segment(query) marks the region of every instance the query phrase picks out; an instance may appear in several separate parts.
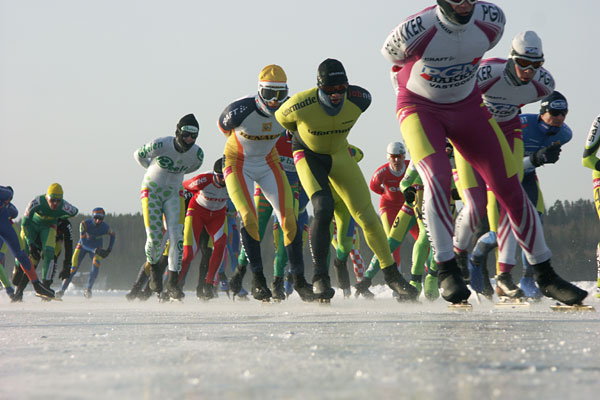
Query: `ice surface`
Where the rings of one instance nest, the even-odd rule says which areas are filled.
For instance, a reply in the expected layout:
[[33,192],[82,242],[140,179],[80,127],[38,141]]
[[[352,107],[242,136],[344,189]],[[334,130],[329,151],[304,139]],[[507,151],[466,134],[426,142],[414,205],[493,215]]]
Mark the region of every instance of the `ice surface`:
[[[80,290],[67,291],[63,302],[42,302],[30,292],[26,293],[23,303],[11,304],[3,294],[0,298],[0,372],[2,379],[0,398],[115,399],[167,399],[171,398],[260,399],[363,399],[596,399],[600,390],[600,312],[576,313],[559,313],[549,311],[550,299],[521,310],[497,310],[485,299],[479,305],[472,297],[473,312],[450,312],[443,300],[410,305],[398,304],[387,287],[374,287],[376,300],[343,299],[339,290],[329,306],[303,303],[296,294],[282,304],[264,304],[253,300],[234,303],[223,294],[208,303],[197,300],[194,292],[187,292],[184,303],[158,303],[154,297],[146,302],[126,302],[123,291],[94,291],[93,299],[85,300]],[[590,296],[586,302],[600,310],[600,301]],[[580,286],[592,291],[593,282],[582,282]]]

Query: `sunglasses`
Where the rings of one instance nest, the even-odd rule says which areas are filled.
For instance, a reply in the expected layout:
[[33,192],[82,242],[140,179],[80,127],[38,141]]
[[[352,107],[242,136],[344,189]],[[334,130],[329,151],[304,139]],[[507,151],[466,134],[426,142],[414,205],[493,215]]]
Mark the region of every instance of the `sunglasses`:
[[347,91],[348,87],[348,86],[347,82],[343,84],[330,86],[320,86],[320,89],[327,95],[339,94],[343,94]]
[[521,58],[515,58],[515,62],[521,69],[525,69],[532,68],[535,70],[539,69],[543,64],[544,62],[543,60],[533,61]]
[[567,115],[568,111],[569,110],[558,110],[550,109],[552,110],[548,110],[548,113],[553,116],[555,117],[560,115],[565,116]]
[[288,88],[281,88],[259,87],[259,93],[262,99],[266,102],[274,101],[281,102],[287,98],[288,94]]
[[466,1],[470,4],[474,4],[479,0],[445,0],[446,2],[451,4],[454,5],[460,5]]
[[194,126],[186,125],[187,126],[182,126],[180,129],[183,138],[191,137],[195,140],[198,136],[199,130],[198,128]]

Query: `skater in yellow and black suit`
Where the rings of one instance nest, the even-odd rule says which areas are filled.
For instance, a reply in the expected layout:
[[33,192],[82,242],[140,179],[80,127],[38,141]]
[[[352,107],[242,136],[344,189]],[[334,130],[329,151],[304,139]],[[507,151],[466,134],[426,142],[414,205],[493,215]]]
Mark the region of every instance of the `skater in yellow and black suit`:
[[405,281],[399,273],[389,250],[385,233],[371,202],[369,189],[360,169],[348,150],[347,136],[359,117],[371,104],[371,96],[368,91],[360,87],[349,84],[343,65],[338,60],[326,59],[318,68],[317,87],[296,94],[286,101],[275,113],[278,122],[287,129],[296,133],[293,139],[294,160],[301,183],[313,205],[314,217],[311,227],[310,243],[315,267],[313,281],[315,295],[322,299],[330,299],[335,293],[331,287],[327,266],[327,256],[330,239],[330,225],[334,211],[334,203],[329,184],[333,187],[344,201],[353,217],[363,229],[367,243],[385,267],[384,272],[387,284],[404,299],[411,300],[417,296],[417,290]]

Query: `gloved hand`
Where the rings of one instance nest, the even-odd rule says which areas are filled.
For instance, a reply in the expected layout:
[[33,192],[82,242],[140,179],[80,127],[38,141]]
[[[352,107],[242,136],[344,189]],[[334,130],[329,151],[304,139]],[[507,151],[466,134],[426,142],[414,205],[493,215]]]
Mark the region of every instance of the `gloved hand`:
[[405,197],[405,202],[410,203],[408,204],[413,204],[416,198],[416,189],[411,186],[408,187],[408,188],[403,191],[404,199]]
[[530,159],[533,165],[537,167],[541,166],[548,163],[554,163],[558,161],[560,155],[561,149],[560,142],[556,142],[544,148],[540,149],[536,152],[530,155]]
[[69,261],[68,260],[64,260],[63,263],[63,267],[61,271],[58,276],[60,280],[61,279],[68,279],[70,275],[71,265]]
[[456,201],[462,200],[461,199],[460,194],[456,188],[453,188],[451,191],[451,198]]
[[95,253],[104,259],[105,258],[110,254],[111,250],[112,249],[107,249],[97,248],[95,251]]
[[28,255],[35,260],[38,260],[38,262],[41,258],[41,251],[39,247],[34,243],[30,243],[28,246]]

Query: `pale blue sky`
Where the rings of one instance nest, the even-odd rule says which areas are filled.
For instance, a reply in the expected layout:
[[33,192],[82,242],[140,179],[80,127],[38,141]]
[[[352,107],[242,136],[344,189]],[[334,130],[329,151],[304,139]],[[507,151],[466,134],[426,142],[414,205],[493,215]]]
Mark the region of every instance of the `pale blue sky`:
[[[309,1],[288,3],[279,1],[241,1],[213,2],[172,0],[168,1],[0,0],[0,122],[1,150],[0,185],[12,185],[15,190],[14,204],[23,212],[28,202],[55,181],[64,185],[65,198],[86,214],[99,205],[109,212],[124,213],[140,211],[139,188],[144,171],[131,157],[135,149],[154,138],[173,134],[177,120],[192,111],[202,124],[198,143],[207,155],[201,171],[209,170],[222,151],[225,139],[215,125],[221,111],[233,100],[256,91],[257,75],[263,66],[275,62],[286,70],[291,93],[315,86],[317,65],[328,56],[343,61],[351,83],[365,87],[373,94],[373,103],[349,135],[350,142],[365,150],[366,157],[360,164],[367,179],[385,161],[385,146],[401,137],[395,115],[395,101],[388,74],[390,65],[378,52],[388,32],[407,17],[436,1]],[[594,117],[600,113],[597,72],[600,56],[598,51],[600,3],[592,0],[563,1],[497,0],[508,20],[503,38],[485,57],[507,57],[512,37],[523,30],[535,30],[543,40],[547,68],[557,80],[557,89],[567,96],[571,108],[567,120],[574,132],[574,138],[563,150],[559,163],[541,168],[540,178],[548,207],[556,200],[592,199],[591,171],[582,167],[580,161],[587,132]],[[524,112],[538,112],[538,104],[526,107]]]

